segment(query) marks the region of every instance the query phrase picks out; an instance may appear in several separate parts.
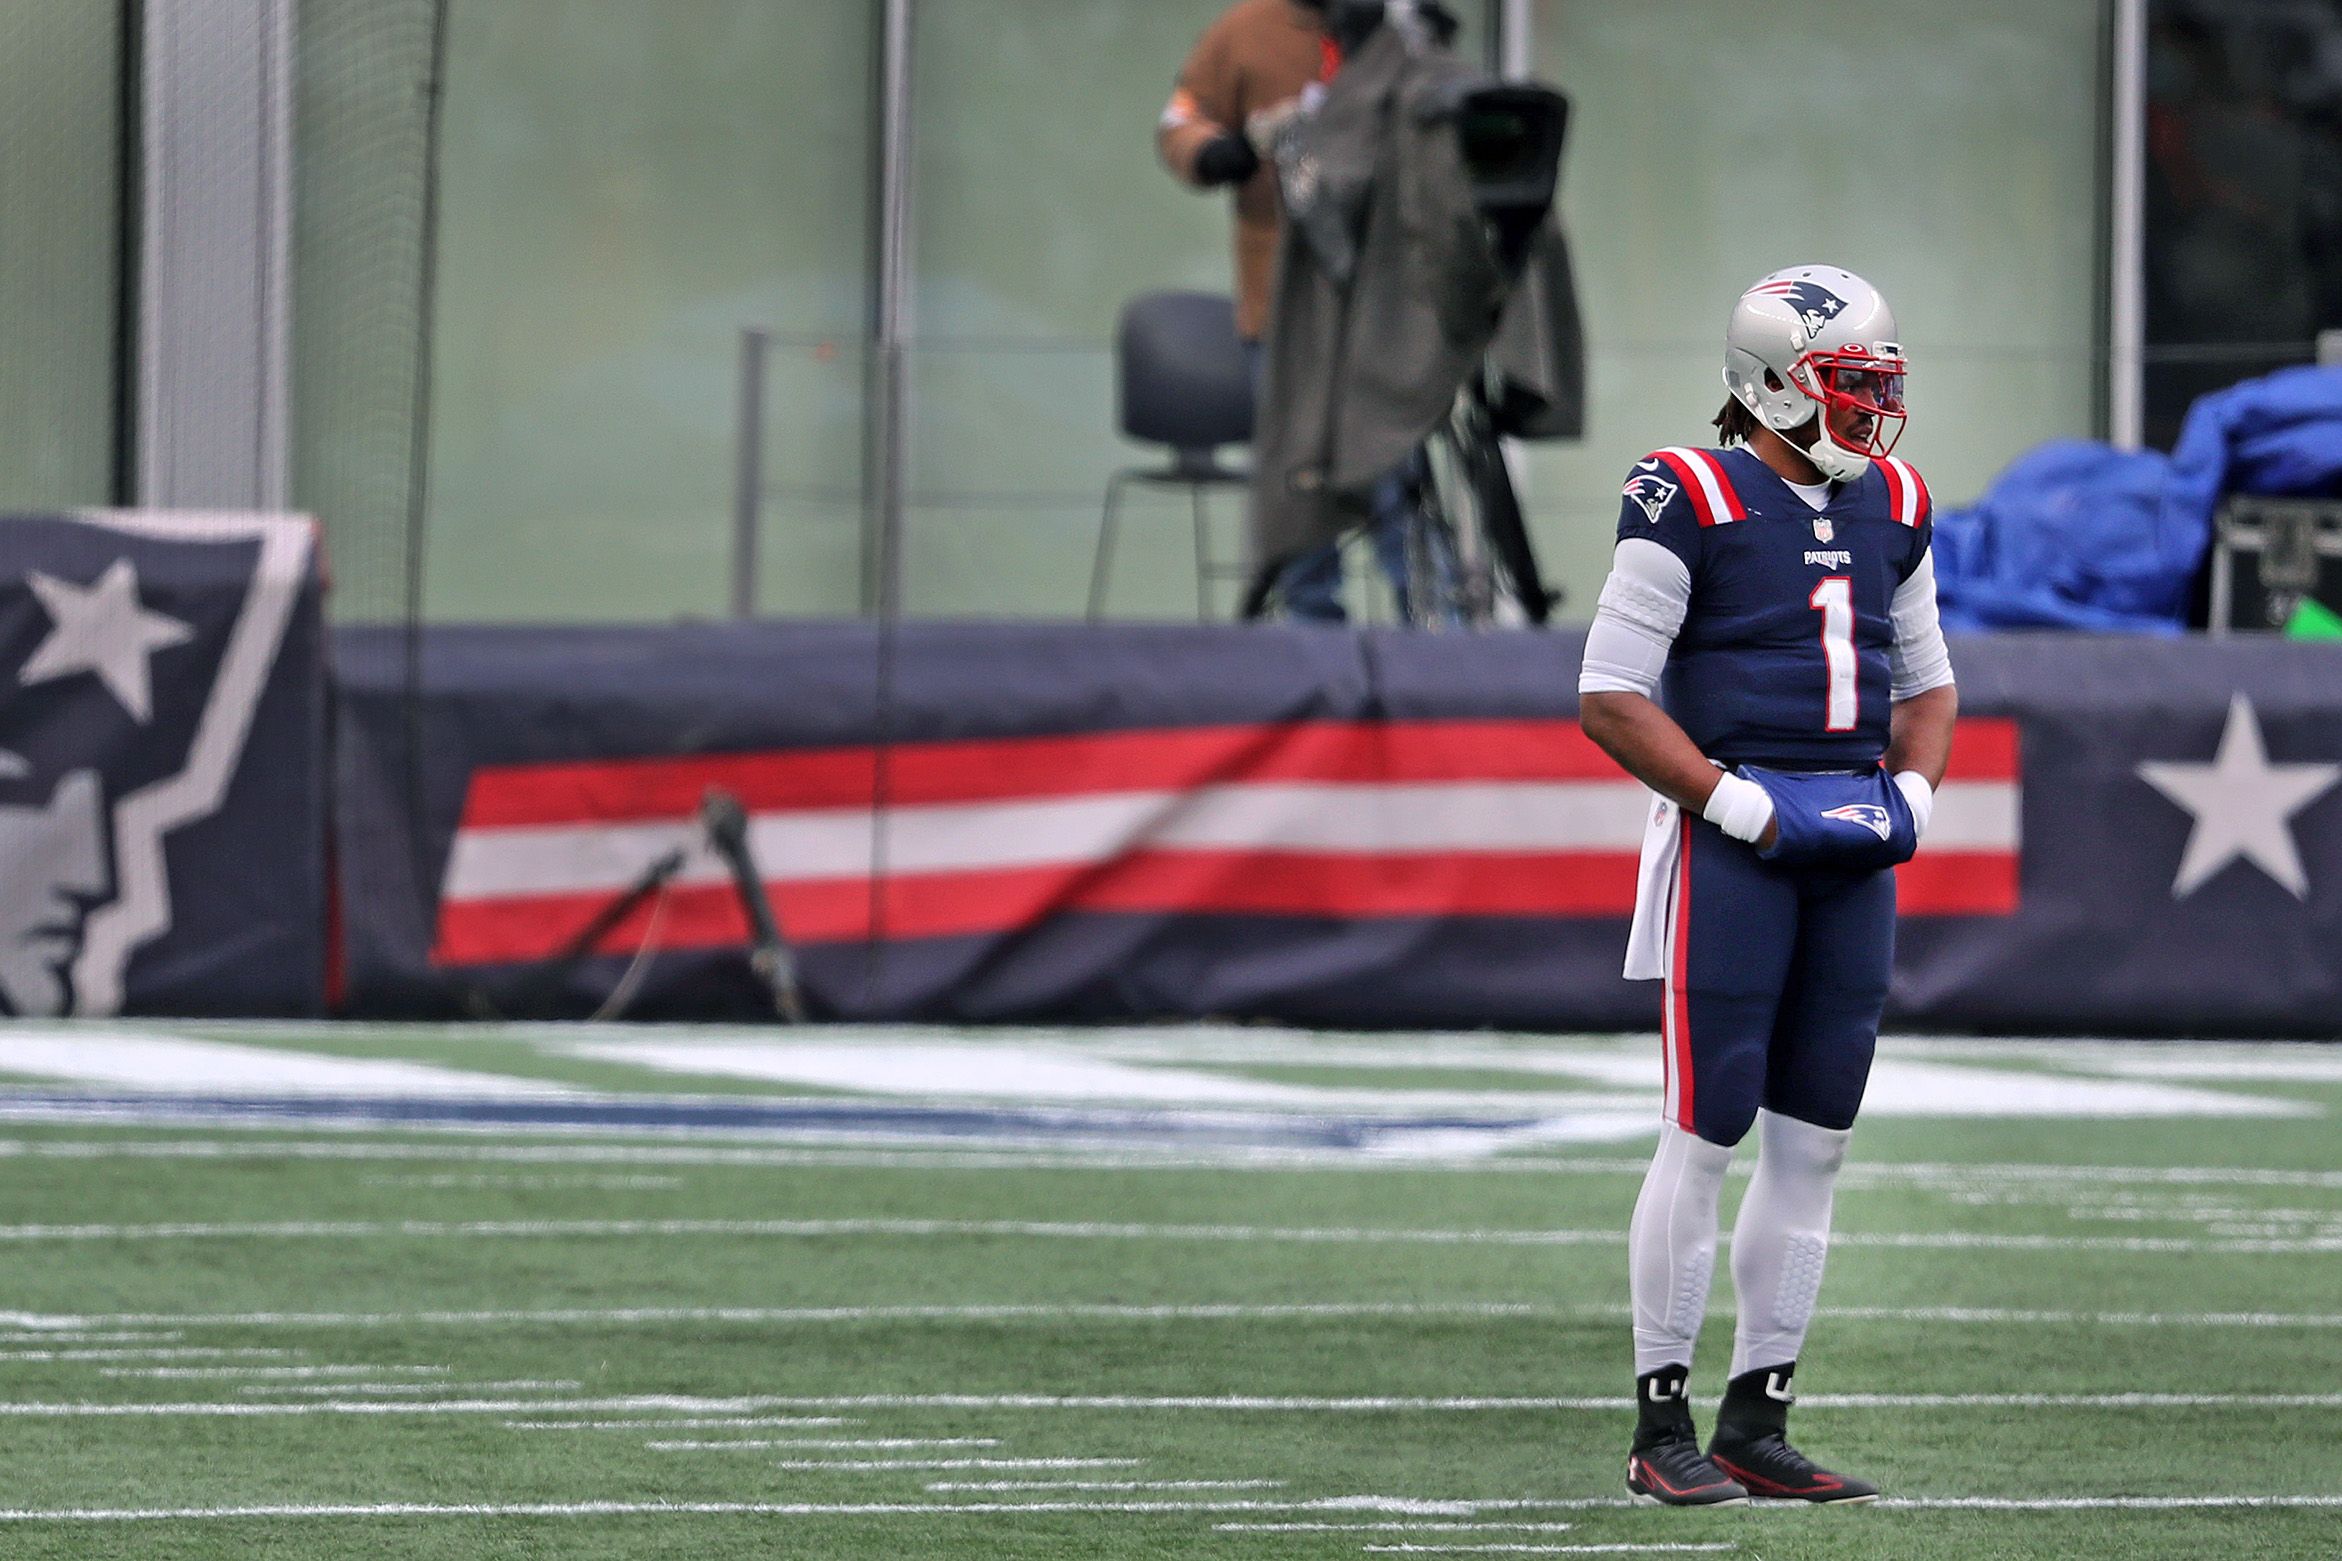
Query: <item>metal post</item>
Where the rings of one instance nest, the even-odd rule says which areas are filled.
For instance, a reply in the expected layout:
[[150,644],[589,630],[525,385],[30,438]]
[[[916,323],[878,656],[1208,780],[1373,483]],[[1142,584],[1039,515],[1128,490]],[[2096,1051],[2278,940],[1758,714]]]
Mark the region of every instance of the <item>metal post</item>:
[[770,331],[751,326],[741,331],[738,443],[736,457],[731,593],[731,615],[742,621],[757,616],[763,475],[764,393]]
[[1499,58],[1496,63],[1499,74],[1510,80],[1527,80],[1534,74],[1534,29],[1532,0],[1497,0]]
[[913,106],[911,101],[913,0],[885,0],[881,43],[879,197],[877,213],[877,281],[873,312],[870,467],[873,523],[865,557],[865,608],[887,618],[900,612],[906,475],[905,357],[910,328]]
[[2144,425],[2145,165],[2147,46],[2146,0],[2114,0],[2110,91],[2111,173],[2108,281],[2107,437],[2117,448],[2136,448],[2142,442]]

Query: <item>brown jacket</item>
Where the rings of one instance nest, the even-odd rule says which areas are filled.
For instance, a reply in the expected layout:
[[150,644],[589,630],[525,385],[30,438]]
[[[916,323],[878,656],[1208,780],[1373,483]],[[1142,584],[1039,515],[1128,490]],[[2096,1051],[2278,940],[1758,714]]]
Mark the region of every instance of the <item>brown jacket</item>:
[[[1242,130],[1253,115],[1296,98],[1326,71],[1326,44],[1319,13],[1289,0],[1238,0],[1202,36],[1183,67],[1159,125],[1158,146],[1165,163],[1183,182],[1195,183],[1194,165],[1200,148],[1226,130]],[[1269,311],[1271,282],[1282,211],[1275,174],[1265,163],[1260,172],[1235,191],[1235,263],[1238,331],[1247,341],[1263,336]]]

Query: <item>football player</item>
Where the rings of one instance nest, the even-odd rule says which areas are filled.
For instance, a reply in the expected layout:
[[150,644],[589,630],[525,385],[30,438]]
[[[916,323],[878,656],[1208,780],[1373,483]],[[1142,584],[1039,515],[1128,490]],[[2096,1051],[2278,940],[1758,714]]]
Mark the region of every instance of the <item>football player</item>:
[[[1785,1439],[1790,1387],[1821,1281],[1836,1176],[1863,1093],[1888,986],[1895,916],[1894,872],[1924,835],[1950,751],[1958,698],[1936,611],[1928,491],[1914,469],[1890,454],[1905,422],[1905,357],[1889,305],[1874,287],[1843,269],[1809,264],[1770,274],[1740,296],[1726,328],[1719,449],[1663,448],[1637,464],[1624,486],[1618,544],[1585,651],[1580,683],[1583,730],[1658,797],[1646,835],[1625,975],[1663,981],[1664,1123],[1629,1229],[1638,1422],[1627,1466],[1629,1491],[1641,1501],[1714,1506],[1761,1496],[1829,1503],[1873,1500],[1874,1485],[1818,1467]],[[1719,1196],[1735,1147],[1754,1127],[1760,1154],[1731,1242],[1738,1320],[1730,1373],[1711,1442],[1700,1448],[1685,1389],[1717,1249]]]

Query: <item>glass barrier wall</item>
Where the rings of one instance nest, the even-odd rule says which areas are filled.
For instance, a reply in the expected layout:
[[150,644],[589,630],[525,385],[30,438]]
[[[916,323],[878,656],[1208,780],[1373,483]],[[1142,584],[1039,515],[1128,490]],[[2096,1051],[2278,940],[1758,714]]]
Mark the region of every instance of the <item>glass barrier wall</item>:
[[97,0],[0,0],[0,231],[0,512],[106,505],[115,498],[122,241],[121,203],[122,7]]
[[[327,519],[346,617],[396,616],[417,512],[426,617],[663,620],[729,608],[743,328],[766,329],[758,605],[767,613],[851,615],[873,602],[872,406],[883,0],[511,0],[450,6],[436,154],[424,111],[437,0],[301,0],[295,496]],[[1719,399],[1717,333],[1737,289],[1774,266],[1821,257],[1864,271],[1895,300],[1916,365],[1908,453],[1947,502],[1963,499],[2034,441],[2094,431],[2098,418],[2105,0],[1804,0],[1770,8],[1697,0],[1638,6],[1537,0],[1536,68],[1576,100],[1563,189],[1592,347],[1588,438],[1528,453],[1521,465],[1541,552],[1583,616],[1606,568],[1621,473],[1653,444],[1702,440]],[[1078,616],[1084,609],[1106,481],[1117,468],[1162,460],[1116,434],[1112,335],[1124,302],[1151,289],[1231,287],[1227,199],[1182,189],[1157,162],[1152,135],[1176,69],[1225,0],[912,0],[901,434],[905,609],[921,615]],[[1193,617],[1197,592],[1186,494],[1132,494],[1108,598],[1113,616]],[[1241,496],[1213,500],[1211,551],[1242,558]],[[1463,48],[1485,55],[1494,4],[1470,0]],[[424,194],[436,193],[435,274],[421,266]]]
[[1818,260],[1856,270],[1888,295],[1913,362],[1910,423],[1897,452],[1920,468],[1940,505],[1969,502],[2015,455],[2048,438],[2097,434],[2103,374],[2098,303],[2104,251],[2101,187],[2105,14],[2101,0],[1808,0],[1772,7],[1717,0],[1618,6],[1591,0],[1538,0],[1537,71],[1574,99],[1562,192],[1588,329],[1591,408],[1582,445],[1538,448],[1525,465],[1538,550],[1569,591],[1568,616],[1590,616],[1615,535],[1618,486],[1632,463],[1657,445],[1712,443],[1711,418],[1723,401],[1720,336],[1734,298],[1755,278],[1785,265]]

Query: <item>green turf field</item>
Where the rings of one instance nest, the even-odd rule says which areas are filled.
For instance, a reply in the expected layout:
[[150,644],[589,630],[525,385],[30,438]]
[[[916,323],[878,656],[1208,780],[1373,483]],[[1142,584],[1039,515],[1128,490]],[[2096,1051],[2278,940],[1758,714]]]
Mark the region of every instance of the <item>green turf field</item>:
[[[993,1033],[0,1026],[0,1557],[1292,1557],[1712,1554],[1773,1560],[2342,1556],[2342,1048],[1889,1043],[1839,1200],[1839,1232],[1793,1424],[1809,1452],[1887,1487],[1877,1508],[1689,1514],[1625,1506],[1621,1475],[1629,1412],[1622,1238],[1654,1116],[1655,1042],[1640,1038],[1322,1037],[1237,1029]],[[1731,1298],[1721,1284],[1694,1389],[1720,1386]]]

